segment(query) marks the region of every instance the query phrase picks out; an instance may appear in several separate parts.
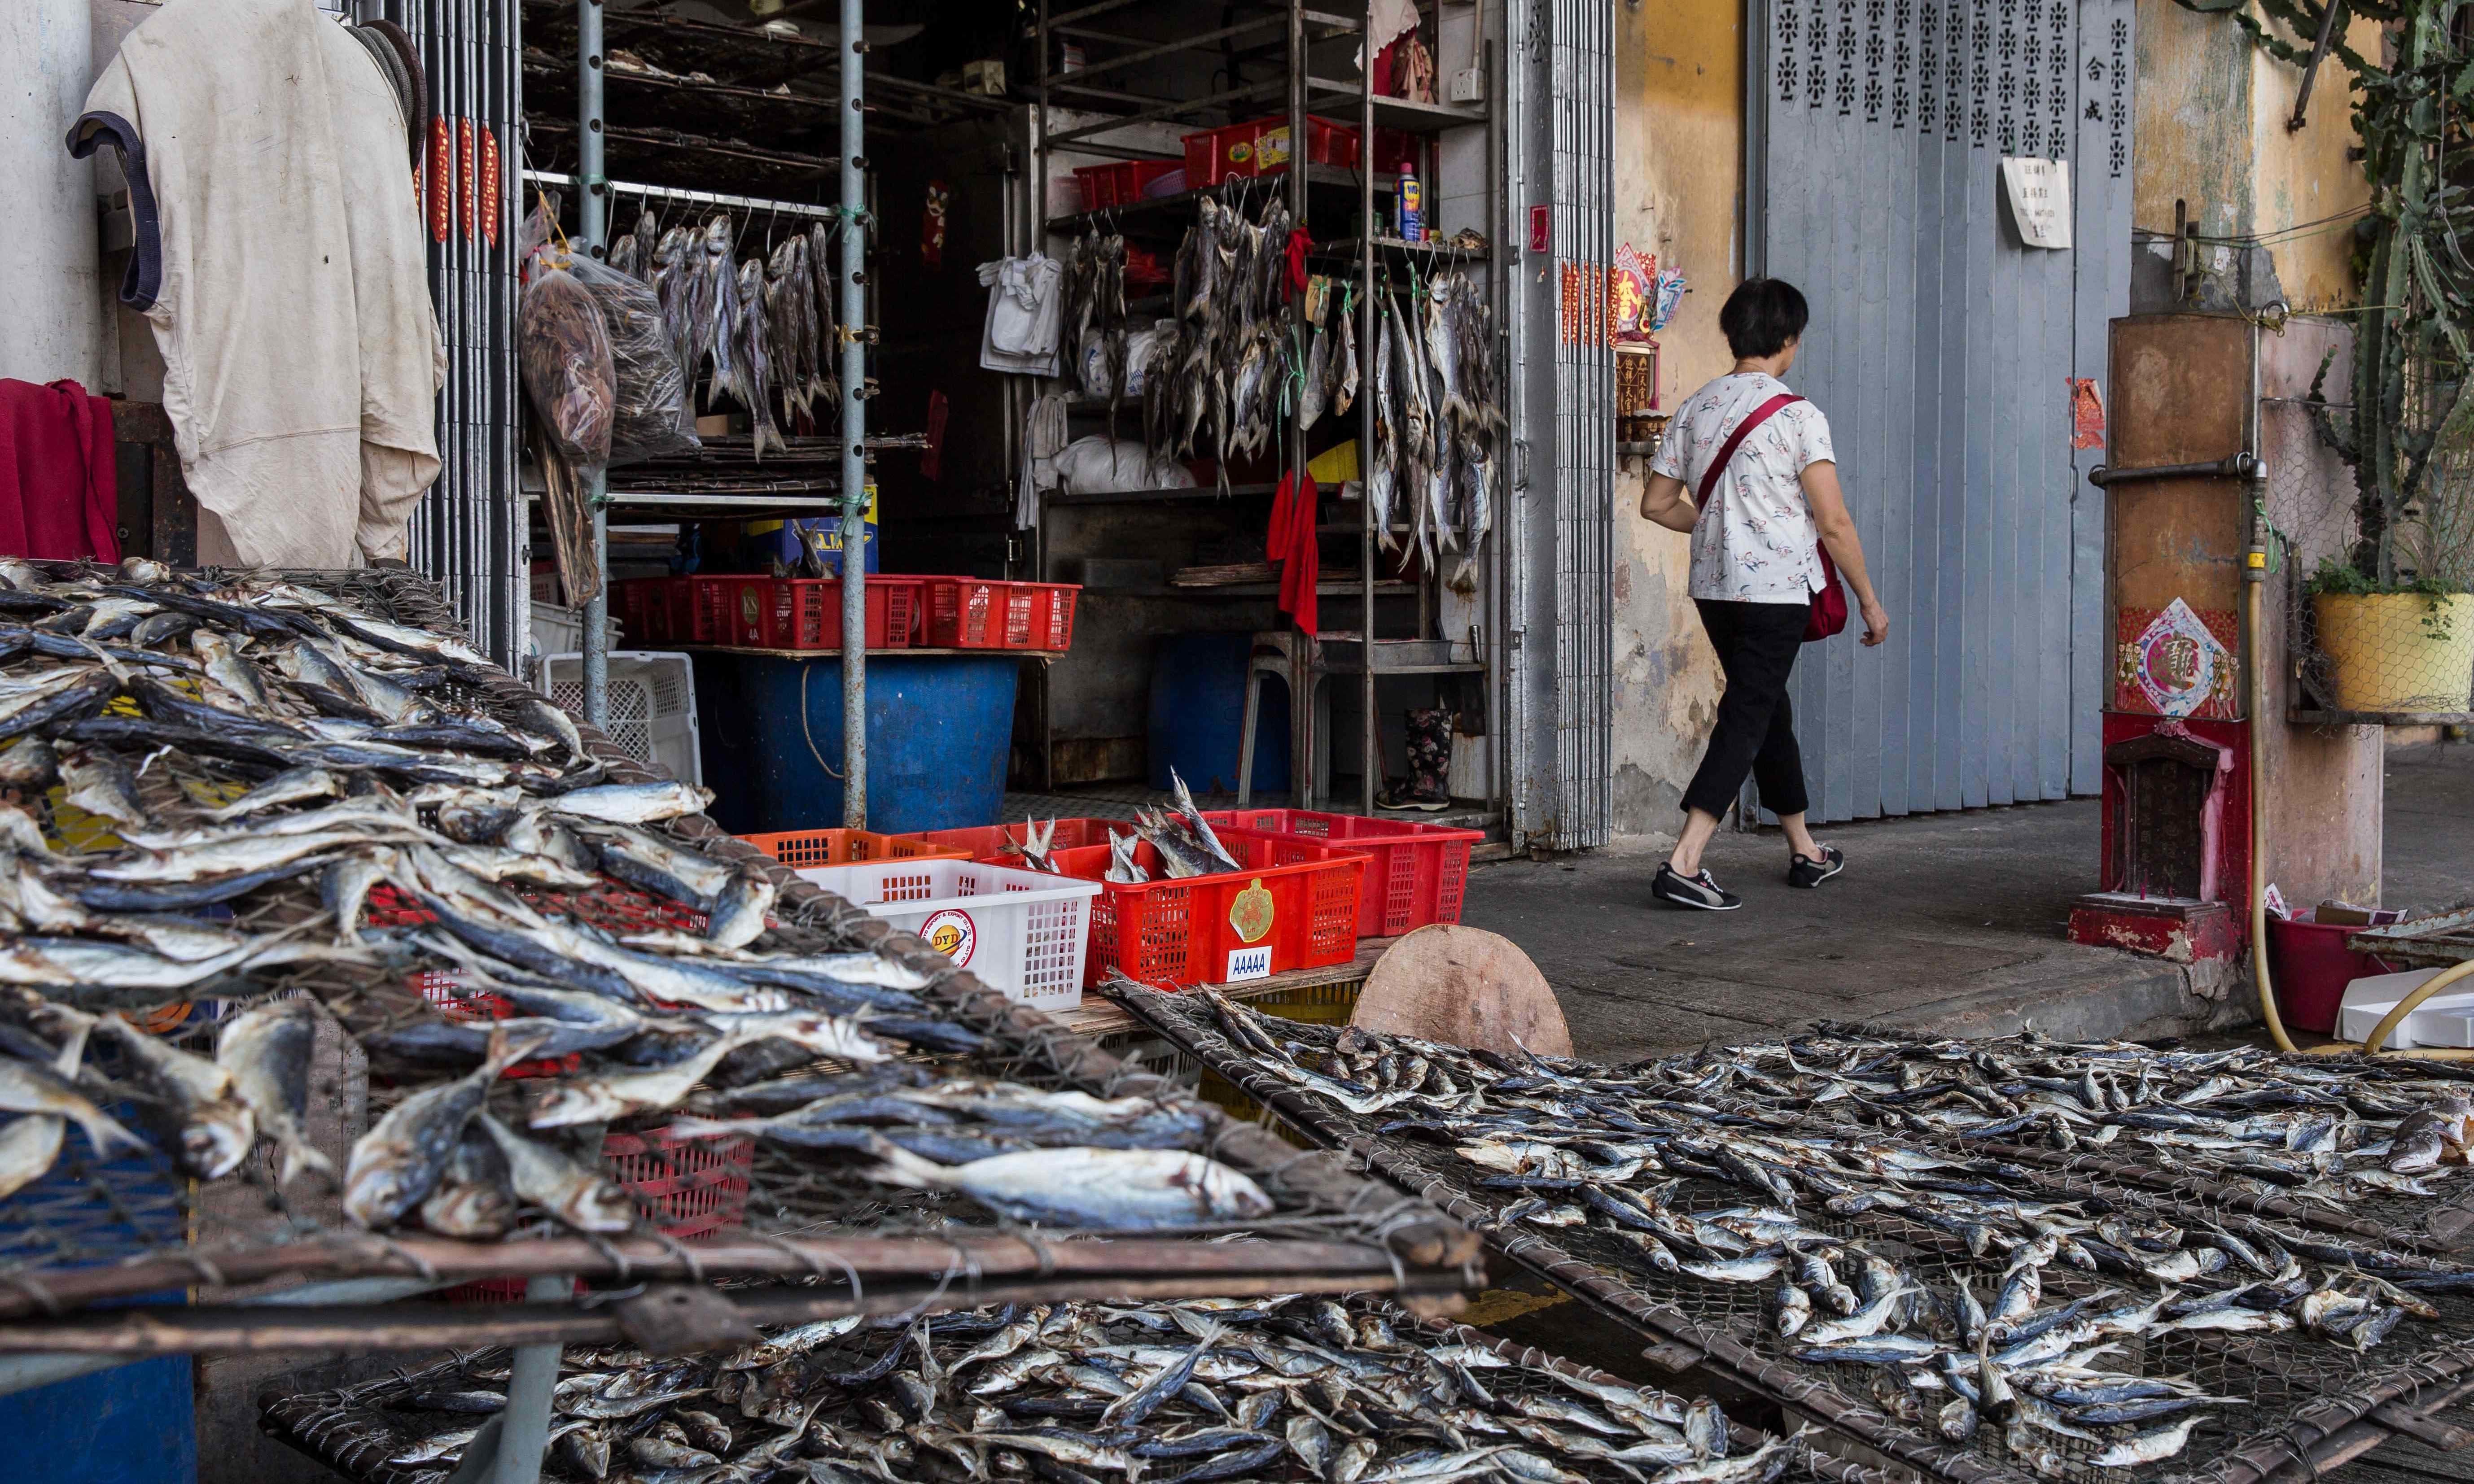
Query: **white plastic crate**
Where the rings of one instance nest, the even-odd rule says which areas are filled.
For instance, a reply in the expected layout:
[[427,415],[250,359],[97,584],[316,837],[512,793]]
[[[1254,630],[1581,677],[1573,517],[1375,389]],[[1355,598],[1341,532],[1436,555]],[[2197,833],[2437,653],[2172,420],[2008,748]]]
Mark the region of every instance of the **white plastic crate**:
[[[661,766],[681,781],[701,784],[701,759],[691,665],[688,655],[668,652],[614,651],[608,656],[607,733],[620,749],[641,761]],[[563,709],[581,720],[584,713],[581,654],[562,653],[544,656],[542,688]]]
[[[535,600],[530,605],[530,655],[537,669],[544,656],[569,654],[580,651],[584,631],[581,610]],[[611,649],[618,649],[624,634],[621,622],[615,610],[606,614],[605,625]]]
[[922,939],[1012,1000],[1045,1011],[1071,1009],[1081,1003],[1091,901],[1100,894],[1100,882],[956,859],[897,859],[798,871],[799,875]]

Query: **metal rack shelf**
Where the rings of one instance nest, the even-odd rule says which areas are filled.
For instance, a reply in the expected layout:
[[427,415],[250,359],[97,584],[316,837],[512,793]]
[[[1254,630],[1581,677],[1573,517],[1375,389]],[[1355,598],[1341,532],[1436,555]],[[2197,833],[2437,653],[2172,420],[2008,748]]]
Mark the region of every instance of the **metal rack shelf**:
[[[1439,133],[1452,129],[1484,125],[1492,119],[1485,107],[1424,102],[1378,94],[1372,97],[1374,119],[1378,126],[1411,132]],[[1358,84],[1310,77],[1307,84],[1310,92],[1357,100],[1362,90]]]
[[[1186,213],[1151,228],[1171,235],[1182,234],[1191,224],[1188,218],[1201,199],[1225,197],[1226,184],[1190,190],[1176,194],[1048,219],[1044,227],[1049,233],[1071,235],[1104,224],[1122,230],[1151,225],[1149,219],[1158,213]],[[1307,185],[1359,189],[1362,181],[1358,171],[1311,162],[1304,168]],[[1397,174],[1376,171],[1371,178],[1376,191],[1388,191],[1396,187]],[[1239,179],[1267,187],[1279,186],[1288,180],[1289,171],[1278,174]]]
[[1199,485],[1195,487],[1121,491],[1057,491],[1045,496],[1045,503],[1052,506],[1106,506],[1201,500],[1217,500],[1244,496],[1271,495],[1275,491],[1273,484],[1234,484],[1225,491],[1211,485]]

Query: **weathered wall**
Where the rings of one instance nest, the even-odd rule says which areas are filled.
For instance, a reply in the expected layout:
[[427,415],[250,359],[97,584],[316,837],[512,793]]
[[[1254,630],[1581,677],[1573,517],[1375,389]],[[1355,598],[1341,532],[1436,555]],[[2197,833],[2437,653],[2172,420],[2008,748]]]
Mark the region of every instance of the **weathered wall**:
[[[1691,286],[1673,321],[1660,333],[1659,397],[1665,409],[1734,363],[1716,325],[1717,310],[1740,277],[1743,132],[1741,0],[1617,0],[1615,236],[1686,274]],[[1697,763],[1721,687],[1714,658],[1688,600],[1686,539],[1630,515],[1637,506],[1647,460],[1627,458],[1614,485],[1618,520],[1613,577],[1614,614],[1613,824],[1616,834],[1671,833],[1678,825],[1681,790]]]
[[[2300,68],[2266,56],[2228,16],[2194,14],[2172,0],[2142,0],[2138,15],[2135,222],[2145,233],[2171,233],[2176,199],[2187,202],[2203,237],[2269,237],[2284,296],[2297,312],[2360,302],[2351,275],[2352,235],[2330,220],[2358,211],[2368,200],[2368,183],[2345,153],[2356,143],[2346,68],[2333,57],[2322,66],[2303,131],[2287,130],[2301,78]],[[2352,20],[2347,39],[2359,54],[2377,57],[2381,38],[2375,22]],[[2232,250],[2219,246],[2209,251],[2209,266],[2222,268]]]

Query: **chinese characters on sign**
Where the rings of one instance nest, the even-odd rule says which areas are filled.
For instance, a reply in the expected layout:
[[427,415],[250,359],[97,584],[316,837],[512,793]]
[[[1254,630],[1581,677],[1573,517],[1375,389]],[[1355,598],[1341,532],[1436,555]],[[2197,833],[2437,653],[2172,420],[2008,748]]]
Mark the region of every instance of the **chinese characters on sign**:
[[2004,157],[2001,161],[2001,173],[2014,218],[2025,245],[2031,248],[2067,250],[2072,247],[2069,165],[2067,161],[2031,157]]

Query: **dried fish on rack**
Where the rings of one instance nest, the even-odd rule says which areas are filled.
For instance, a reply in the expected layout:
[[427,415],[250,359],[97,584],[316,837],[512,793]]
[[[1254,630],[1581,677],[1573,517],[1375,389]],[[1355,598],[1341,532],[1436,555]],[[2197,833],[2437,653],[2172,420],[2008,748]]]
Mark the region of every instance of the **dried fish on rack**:
[[[1691,1313],[1763,1362],[1806,1365],[1922,1437],[1990,1449],[2042,1475],[2137,1466],[2275,1424],[2249,1411],[2376,1383],[2373,1353],[2389,1345],[2419,1353],[2467,1320],[2474,1275],[2459,1258],[2396,1251],[2298,1223],[2073,1190],[2070,1178],[1964,1147],[1899,1137],[1911,1115],[2007,1135],[2058,1118],[2088,1136],[2215,1149],[2249,1140],[2266,1150],[2307,1139],[2332,1179],[2351,1152],[2380,1174],[2400,1155],[2421,1161],[2434,1128],[2446,1174],[2464,1169],[2462,1083],[2401,1068],[2349,1083],[2341,1069],[2295,1065],[2252,1049],[2180,1054],[2126,1045],[1910,1041],[1826,1035],[1614,1067],[1490,1053],[1270,1018],[1203,990],[1168,997],[1125,985],[1127,1002],[1256,1096],[1326,1111],[1328,1137],[1369,1138],[1394,1176],[1481,1207],[1510,1250],[1574,1252],[1678,1319]],[[2211,1368],[2200,1377],[2179,1358],[2193,1345]],[[1768,1318],[1757,1330],[1746,1322],[1754,1294]]]
[[[1499,1480],[1513,1484],[1768,1484],[1780,1478],[1862,1480],[1863,1472],[1734,1423],[1708,1398],[1692,1401],[1495,1342],[1470,1329],[1423,1323],[1387,1303],[1277,1297],[1170,1303],[1018,1305],[926,1318],[835,1319],[782,1329],[738,1351],[664,1360],[619,1347],[568,1352],[552,1398],[551,1466],[566,1477],[596,1480],[684,1469],[752,1480],[794,1475],[837,1484],[883,1478],[1247,1478],[1335,1481]],[[479,1417],[503,1409],[510,1359],[497,1350],[347,1389],[267,1400],[267,1429],[350,1476],[403,1484],[442,1479],[456,1465]]]

